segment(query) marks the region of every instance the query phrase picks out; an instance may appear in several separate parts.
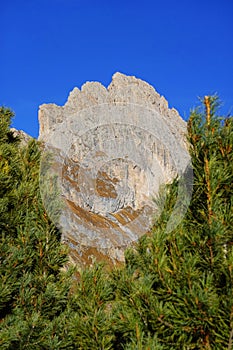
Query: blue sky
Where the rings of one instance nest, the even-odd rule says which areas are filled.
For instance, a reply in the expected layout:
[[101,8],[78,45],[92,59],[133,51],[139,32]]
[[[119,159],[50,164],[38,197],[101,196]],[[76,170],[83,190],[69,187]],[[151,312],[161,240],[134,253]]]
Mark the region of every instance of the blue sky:
[[49,103],[64,104],[70,91],[76,86],[80,88],[85,81],[99,81],[106,86],[110,83],[112,75],[117,71],[144,79],[169,101],[169,107],[175,107],[183,118],[188,118],[190,110],[197,105],[199,95],[218,93],[224,104],[221,111],[225,114],[233,113],[233,0],[227,0],[192,0],[188,1],[160,0],[146,0],[142,1],[132,0],[16,0],[0,0],[1,25],[0,30],[0,71],[1,75],[0,92],[0,105],[10,106],[16,113],[12,126],[24,130],[34,137],[38,137],[38,109],[40,104]]

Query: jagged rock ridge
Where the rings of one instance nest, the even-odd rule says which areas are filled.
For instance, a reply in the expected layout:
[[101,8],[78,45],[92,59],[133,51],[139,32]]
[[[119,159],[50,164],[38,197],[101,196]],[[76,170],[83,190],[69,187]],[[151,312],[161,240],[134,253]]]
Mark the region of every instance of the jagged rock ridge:
[[[77,263],[91,263],[94,259],[112,262],[123,261],[125,248],[134,242],[149,230],[152,216],[156,211],[153,201],[161,184],[169,181],[186,169],[189,158],[185,143],[186,124],[175,109],[169,109],[167,101],[156,92],[152,86],[137,78],[116,73],[107,89],[98,82],[86,82],[79,91],[77,87],[70,93],[67,103],[62,107],[51,104],[42,105],[39,112],[40,132],[39,140],[43,141],[46,150],[53,154],[53,161],[49,163],[46,155],[42,163],[41,187],[45,205],[54,221],[61,227],[63,239],[70,245],[70,257]],[[48,186],[45,182],[51,182],[51,173],[58,180],[54,191],[46,193]],[[51,203],[56,196],[55,204],[62,201],[60,215]],[[44,176],[46,167],[48,176]]]

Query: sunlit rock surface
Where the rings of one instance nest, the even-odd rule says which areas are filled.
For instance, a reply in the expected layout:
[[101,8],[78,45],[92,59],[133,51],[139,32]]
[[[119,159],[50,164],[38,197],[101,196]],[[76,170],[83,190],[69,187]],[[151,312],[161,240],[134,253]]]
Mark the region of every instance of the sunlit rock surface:
[[19,138],[20,142],[20,145],[24,146],[28,144],[28,143],[32,138],[32,137],[22,130],[18,130],[14,128],[11,128],[10,131],[12,132],[13,136]]
[[169,109],[167,101],[156,92],[154,88],[147,83],[137,78],[116,73],[113,77],[110,85],[106,88],[98,82],[86,82],[79,91],[77,87],[71,92],[65,105],[61,107],[54,104],[45,104],[40,107],[39,115],[40,129],[39,141],[43,141],[45,151],[41,166],[41,191],[45,206],[51,218],[62,229],[62,239],[70,246],[70,256],[75,263],[86,264],[104,260],[111,264],[124,261],[124,250],[149,230],[153,218],[158,212],[153,200],[161,184],[170,182],[176,175],[180,175],[185,169],[189,160],[185,142],[186,124],[175,109]]

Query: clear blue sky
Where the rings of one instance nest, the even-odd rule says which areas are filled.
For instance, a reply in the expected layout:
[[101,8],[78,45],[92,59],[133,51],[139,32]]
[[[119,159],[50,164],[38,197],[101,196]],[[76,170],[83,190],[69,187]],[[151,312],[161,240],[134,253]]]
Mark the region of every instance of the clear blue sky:
[[76,86],[80,88],[85,81],[100,81],[106,86],[110,83],[112,74],[118,71],[130,75],[134,75],[149,82],[168,100],[170,107],[175,107],[183,118],[187,118],[191,108],[197,104],[197,97],[217,92],[224,103],[222,110],[224,114],[233,113],[233,0],[188,0],[184,1],[174,0],[117,0],[0,0],[1,23],[0,28],[0,105],[11,106],[16,115],[12,126],[24,130],[36,138],[38,134],[38,108],[40,104],[49,103],[64,104],[70,91]]

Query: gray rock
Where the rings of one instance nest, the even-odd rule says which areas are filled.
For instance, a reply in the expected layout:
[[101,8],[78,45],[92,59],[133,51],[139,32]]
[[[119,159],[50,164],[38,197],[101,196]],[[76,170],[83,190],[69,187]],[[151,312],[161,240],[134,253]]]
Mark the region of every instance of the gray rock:
[[[161,184],[170,182],[176,176],[181,176],[190,162],[185,140],[186,124],[175,109],[169,109],[166,99],[159,95],[151,85],[137,78],[116,73],[107,89],[98,82],[86,82],[79,91],[77,87],[71,92],[65,105],[61,107],[54,104],[45,104],[40,107],[39,113],[40,131],[39,140],[43,142],[46,150],[41,165],[41,194],[49,215],[62,230],[62,238],[70,247],[70,256],[76,263],[90,264],[95,260],[104,260],[111,264],[123,261],[125,249],[149,231],[153,216],[159,215],[153,199],[157,194]],[[181,216],[179,209],[172,218],[170,226],[176,225]]]
[[20,144],[23,146],[27,145],[27,144],[32,138],[32,137],[22,130],[18,130],[14,128],[12,128],[10,129],[13,134],[14,137],[18,137],[20,140]]

